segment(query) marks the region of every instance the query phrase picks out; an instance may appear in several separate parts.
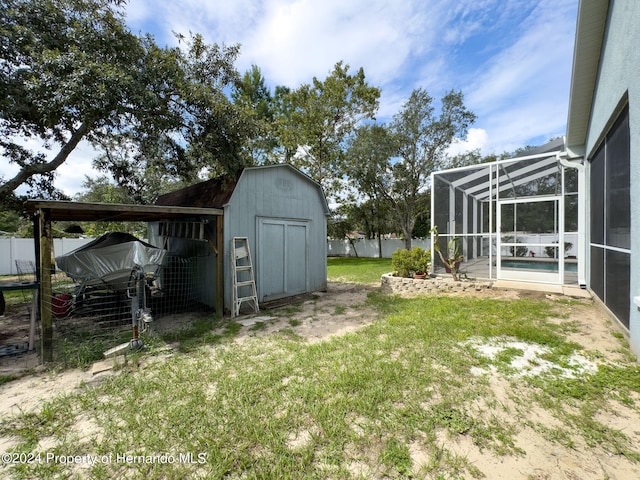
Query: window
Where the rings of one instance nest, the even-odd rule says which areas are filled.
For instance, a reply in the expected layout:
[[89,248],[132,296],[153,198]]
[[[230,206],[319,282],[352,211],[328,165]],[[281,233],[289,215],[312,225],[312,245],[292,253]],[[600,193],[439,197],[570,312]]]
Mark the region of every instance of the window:
[[629,327],[630,257],[630,147],[628,107],[624,109],[618,118],[595,154],[590,160],[590,204],[591,216],[590,247],[591,251],[590,286],[594,292],[627,328]]

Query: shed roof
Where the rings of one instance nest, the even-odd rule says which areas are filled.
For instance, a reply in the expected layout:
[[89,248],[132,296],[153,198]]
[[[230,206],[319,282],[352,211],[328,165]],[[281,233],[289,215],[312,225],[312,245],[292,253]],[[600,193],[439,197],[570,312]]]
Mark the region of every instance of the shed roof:
[[223,208],[230,200],[234,191],[243,175],[247,172],[264,169],[279,168],[289,169],[305,181],[313,185],[319,190],[324,211],[328,214],[329,210],[325,195],[320,184],[304,173],[289,164],[277,164],[275,165],[269,165],[253,167],[248,167],[242,170],[237,179],[227,176],[220,177],[198,183],[160,196],[156,201],[156,205],[162,205],[166,206],[175,205],[190,207],[213,208]]
[[165,194],[159,196],[154,204],[165,206],[179,205],[185,207],[218,208],[223,208],[229,201],[237,184],[237,180],[230,177],[220,177],[205,181]]

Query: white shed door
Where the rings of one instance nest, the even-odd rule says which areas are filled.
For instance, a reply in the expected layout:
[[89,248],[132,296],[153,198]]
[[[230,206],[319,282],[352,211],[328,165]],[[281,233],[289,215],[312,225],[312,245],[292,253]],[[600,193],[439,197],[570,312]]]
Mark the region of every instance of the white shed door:
[[307,222],[276,219],[260,219],[258,227],[258,250],[259,254],[258,287],[259,301],[266,301],[303,293],[308,291],[308,255]]

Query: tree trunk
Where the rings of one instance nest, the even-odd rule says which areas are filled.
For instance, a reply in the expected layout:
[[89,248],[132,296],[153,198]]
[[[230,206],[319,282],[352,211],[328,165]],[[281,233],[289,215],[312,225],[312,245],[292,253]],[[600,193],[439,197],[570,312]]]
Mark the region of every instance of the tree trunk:
[[400,224],[404,238],[405,248],[410,251],[412,247],[412,235],[415,224],[415,218],[413,218],[413,208],[411,208],[407,211],[403,211],[400,218]]
[[348,237],[350,244],[353,248],[353,252],[354,252],[356,258],[360,257],[359,256],[355,245],[352,238],[350,237]]
[[402,228],[404,237],[405,247],[407,250],[411,250],[412,246],[412,235],[413,229],[415,225],[415,220],[408,219],[405,223]]

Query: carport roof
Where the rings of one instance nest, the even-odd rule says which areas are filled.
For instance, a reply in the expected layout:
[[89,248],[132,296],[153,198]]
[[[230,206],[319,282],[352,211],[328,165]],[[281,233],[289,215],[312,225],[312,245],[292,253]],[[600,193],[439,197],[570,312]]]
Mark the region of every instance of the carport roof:
[[48,212],[50,220],[55,221],[139,221],[143,222],[180,219],[191,216],[214,216],[223,214],[222,209],[207,208],[148,205],[95,203],[64,201],[36,200],[29,200],[25,202],[25,207],[28,213],[33,214],[37,211],[44,210]]

